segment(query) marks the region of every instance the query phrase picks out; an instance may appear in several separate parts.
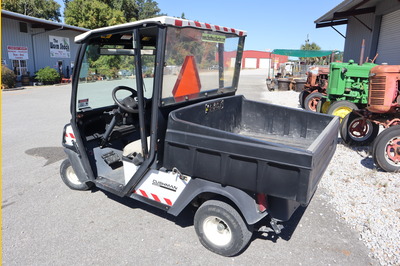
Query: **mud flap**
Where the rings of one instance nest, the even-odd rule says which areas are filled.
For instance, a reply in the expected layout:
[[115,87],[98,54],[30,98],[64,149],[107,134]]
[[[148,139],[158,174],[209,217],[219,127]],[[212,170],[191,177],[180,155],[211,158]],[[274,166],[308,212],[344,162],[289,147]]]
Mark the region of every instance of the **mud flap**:
[[64,150],[67,155],[72,167],[80,181],[84,183],[90,181],[90,180],[82,164],[81,157],[80,159],[79,154],[68,148],[64,148]]

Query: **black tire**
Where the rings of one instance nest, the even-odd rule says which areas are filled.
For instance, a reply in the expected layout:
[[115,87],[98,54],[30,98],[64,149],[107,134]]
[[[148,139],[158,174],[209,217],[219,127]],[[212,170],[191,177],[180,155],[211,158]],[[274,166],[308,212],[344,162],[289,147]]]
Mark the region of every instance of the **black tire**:
[[365,119],[352,112],[343,119],[340,130],[340,135],[343,141],[348,145],[363,146],[368,145],[374,141],[379,132],[379,125],[375,124],[369,120],[362,121]]
[[396,125],[384,130],[380,135],[378,135],[373,145],[372,155],[374,159],[376,165],[382,169],[387,172],[400,172],[400,125]]
[[93,183],[89,182],[84,183],[79,180],[69,160],[67,159],[61,163],[60,169],[60,173],[62,181],[70,188],[74,190],[80,190],[82,191],[90,189],[92,187]]
[[304,90],[300,92],[299,95],[299,104],[302,109],[304,109],[305,108],[304,103],[305,98],[310,94],[310,92],[305,90]]
[[195,214],[194,221],[194,226],[198,237],[203,246],[213,252],[226,257],[234,256],[240,253],[248,244],[252,236],[252,230],[246,223],[238,212],[230,205],[224,202],[216,200],[209,200],[202,204]]
[[318,103],[324,95],[322,93],[316,92],[314,93],[312,93],[307,96],[304,101],[304,109],[310,111],[316,112],[317,111],[317,107]]
[[323,105],[327,100],[325,97],[323,97],[318,101],[317,108],[316,112],[319,113],[323,113],[322,107]]
[[336,101],[330,104],[329,109],[328,107],[327,113],[331,115],[335,115],[340,117],[342,122],[342,119],[349,113],[353,110],[358,110],[358,109],[357,105],[351,102],[344,100],[340,101]]

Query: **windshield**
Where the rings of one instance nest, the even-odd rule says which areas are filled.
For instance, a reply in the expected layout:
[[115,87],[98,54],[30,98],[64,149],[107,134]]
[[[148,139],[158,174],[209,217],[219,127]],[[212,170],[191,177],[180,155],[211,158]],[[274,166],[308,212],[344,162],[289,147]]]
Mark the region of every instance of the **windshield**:
[[[132,33],[121,33],[119,34],[107,35],[97,39],[96,43],[87,45],[79,74],[76,103],[77,111],[81,111],[88,108],[93,109],[110,106],[115,104],[112,98],[112,90],[118,86],[127,86],[137,91],[136,85],[134,57],[135,57],[132,46]],[[154,57],[154,50],[150,47],[147,51],[142,50],[142,67],[144,96],[151,99],[153,92]],[[128,91],[123,90],[118,92],[117,98],[122,99],[130,95]]]
[[162,97],[163,99],[162,104],[166,105],[219,93],[234,90],[233,85],[233,80],[239,37],[234,35],[191,28],[171,28],[167,29],[166,45]]

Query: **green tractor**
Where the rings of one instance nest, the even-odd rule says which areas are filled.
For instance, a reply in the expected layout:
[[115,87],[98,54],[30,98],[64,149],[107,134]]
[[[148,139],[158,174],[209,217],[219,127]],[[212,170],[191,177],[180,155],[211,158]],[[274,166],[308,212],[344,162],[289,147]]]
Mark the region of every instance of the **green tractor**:
[[330,63],[330,71],[327,90],[327,96],[320,101],[318,111],[338,116],[342,119],[354,109],[356,110],[366,106],[368,101],[368,81],[370,69],[377,65],[372,63],[365,63],[361,65],[355,64],[353,59],[346,63]]

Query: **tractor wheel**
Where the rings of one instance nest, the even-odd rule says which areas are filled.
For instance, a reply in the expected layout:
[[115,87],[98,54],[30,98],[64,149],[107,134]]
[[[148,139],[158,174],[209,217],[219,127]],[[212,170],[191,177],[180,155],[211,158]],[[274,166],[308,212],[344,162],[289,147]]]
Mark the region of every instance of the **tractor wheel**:
[[344,100],[340,101],[336,101],[330,104],[330,105],[327,111],[327,114],[336,115],[334,116],[339,116],[341,121],[342,121],[343,118],[353,110],[358,110],[358,108],[354,103]]
[[340,134],[342,139],[346,144],[351,145],[356,145],[360,146],[369,145],[375,139],[379,132],[379,125],[376,124],[352,112],[344,118],[341,125]]
[[320,98],[322,99],[318,102],[317,107],[317,112],[321,113],[325,113],[326,114],[330,106],[331,102],[329,101],[325,98]]
[[380,135],[376,138],[373,146],[372,155],[377,166],[386,171],[387,172],[400,172],[400,125],[396,125],[384,130]]
[[67,159],[62,162],[62,163],[60,167],[60,172],[61,178],[66,185],[70,188],[76,190],[87,190],[92,187],[93,184],[89,182],[84,183],[80,181],[73,168],[69,160]]
[[304,90],[300,92],[299,95],[299,103],[300,107],[304,109],[305,108],[304,103],[304,101],[306,98],[310,93],[309,91]]
[[243,219],[241,215],[230,205],[224,202],[216,200],[209,200],[202,204],[195,214],[194,221],[194,226],[199,239],[203,246],[215,253],[228,257],[237,255],[247,246],[252,236],[252,231]]
[[324,95],[322,93],[316,92],[314,93],[312,93],[307,96],[304,101],[304,109],[315,112],[317,111],[317,106],[319,102]]

